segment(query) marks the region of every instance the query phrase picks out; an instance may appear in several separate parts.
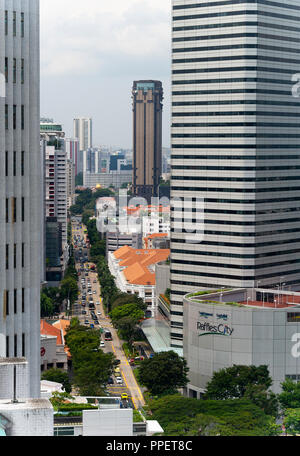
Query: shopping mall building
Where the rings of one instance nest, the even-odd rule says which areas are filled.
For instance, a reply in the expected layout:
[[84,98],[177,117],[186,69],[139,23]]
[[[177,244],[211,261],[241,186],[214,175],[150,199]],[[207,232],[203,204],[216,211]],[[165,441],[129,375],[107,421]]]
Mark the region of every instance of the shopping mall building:
[[190,397],[200,398],[205,391],[206,386],[215,372],[221,369],[235,365],[267,365],[273,381],[272,390],[276,393],[280,392],[282,383],[287,377],[296,381],[300,381],[300,292],[286,292],[275,290],[249,289],[237,289],[222,292],[213,292],[203,295],[201,292],[187,295],[184,299],[184,356],[190,369],[189,376],[190,381],[185,392]]

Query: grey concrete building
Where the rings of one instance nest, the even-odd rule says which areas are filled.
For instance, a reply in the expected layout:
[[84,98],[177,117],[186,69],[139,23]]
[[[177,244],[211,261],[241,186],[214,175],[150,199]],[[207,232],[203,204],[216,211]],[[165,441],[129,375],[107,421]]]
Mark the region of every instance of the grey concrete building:
[[0,273],[0,358],[16,358],[25,357],[28,362],[28,393],[31,398],[40,398],[40,286],[43,254],[42,249],[43,234],[41,223],[41,217],[43,213],[42,172],[39,136],[40,132],[39,93],[39,0],[0,0],[0,74],[5,75],[4,93],[2,86],[0,101]]
[[273,287],[283,281],[293,287],[299,284],[300,274],[299,254],[300,250],[300,177],[299,132],[300,100],[292,79],[299,72],[300,6],[298,1],[288,0],[281,2],[215,1],[173,0],[172,59],[172,164],[171,197],[175,201],[172,215],[171,264],[172,304],[172,347],[182,347],[183,295],[196,289],[211,289],[217,287]]

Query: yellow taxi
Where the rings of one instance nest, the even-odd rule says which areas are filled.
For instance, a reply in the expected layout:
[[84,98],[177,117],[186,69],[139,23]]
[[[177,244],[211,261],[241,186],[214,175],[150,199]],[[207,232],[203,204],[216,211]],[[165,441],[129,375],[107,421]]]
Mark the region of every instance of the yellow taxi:
[[124,400],[128,400],[129,398],[128,394],[125,393],[121,395],[121,399]]

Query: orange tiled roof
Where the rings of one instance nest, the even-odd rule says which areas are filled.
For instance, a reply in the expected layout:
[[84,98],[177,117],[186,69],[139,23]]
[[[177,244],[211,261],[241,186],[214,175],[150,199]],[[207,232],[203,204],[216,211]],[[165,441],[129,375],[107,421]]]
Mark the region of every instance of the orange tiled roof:
[[[70,321],[68,320],[59,320],[52,325],[59,330],[63,335],[64,338],[66,334],[66,330],[69,328],[70,324]],[[68,347],[65,344],[64,350],[67,354],[69,359],[70,357],[71,359],[71,355]]]
[[145,285],[155,285],[156,283],[155,273],[149,270],[149,266],[151,266],[168,259],[170,255],[170,249],[149,250],[143,249],[139,249],[137,250],[127,246],[125,246],[115,251],[114,256],[119,262],[120,267],[126,268],[123,272],[126,279],[130,284]]
[[40,325],[40,331],[41,335],[54,336],[58,337],[57,338],[57,345],[62,345],[63,343],[61,333],[61,331],[45,321],[46,320],[41,320]]

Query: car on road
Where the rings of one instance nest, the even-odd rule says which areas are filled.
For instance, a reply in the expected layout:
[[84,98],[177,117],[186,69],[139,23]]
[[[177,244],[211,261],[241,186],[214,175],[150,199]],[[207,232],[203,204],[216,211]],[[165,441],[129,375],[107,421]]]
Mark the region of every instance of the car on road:
[[98,316],[101,316],[102,314],[99,310],[97,313]]
[[128,394],[127,393],[123,393],[121,396],[121,399],[124,400],[128,400],[129,398]]
[[93,294],[96,294],[97,293],[95,289],[93,292]]
[[95,325],[99,326],[100,324],[98,320],[95,320],[94,323]]
[[112,377],[109,378],[107,383],[110,385],[113,385],[114,383],[114,381]]
[[120,372],[120,368],[115,368],[114,373],[116,374],[120,374],[121,370]]
[[114,366],[115,365],[117,366],[121,364],[121,361],[118,359],[117,358],[114,362]]
[[123,384],[123,380],[122,377],[116,377],[116,380],[117,384]]
[[87,315],[87,312],[86,311],[82,311],[82,315]]
[[97,280],[96,279],[92,282],[95,284],[97,284]]
[[129,360],[130,367],[131,366],[135,366],[135,358],[134,360],[133,358]]
[[85,320],[85,325],[89,325],[89,321],[87,320]]
[[100,348],[105,348],[105,344],[102,340],[100,343]]

